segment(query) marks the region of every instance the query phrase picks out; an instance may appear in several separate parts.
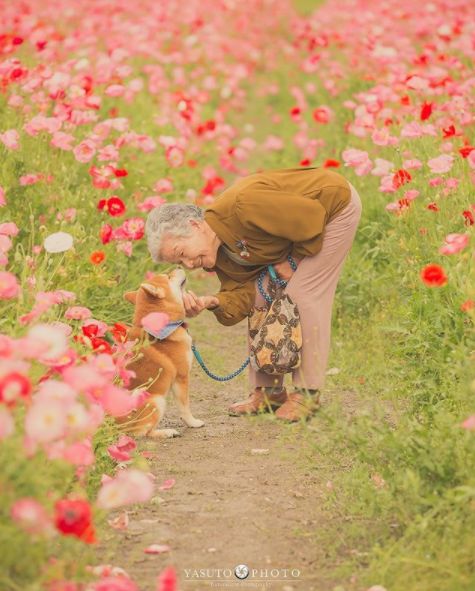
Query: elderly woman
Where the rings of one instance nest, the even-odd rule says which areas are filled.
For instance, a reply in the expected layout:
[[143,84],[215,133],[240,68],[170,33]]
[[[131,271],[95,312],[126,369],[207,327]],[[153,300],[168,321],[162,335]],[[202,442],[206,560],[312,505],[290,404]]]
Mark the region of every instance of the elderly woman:
[[[221,324],[228,326],[236,324],[248,316],[254,307],[266,305],[257,285],[258,274],[269,264],[273,265],[281,278],[288,281],[285,291],[298,306],[303,338],[301,366],[292,371],[292,391],[288,393],[283,385],[283,377],[256,371],[249,365],[250,394],[248,398],[230,405],[229,413],[235,416],[273,409],[278,419],[292,422],[309,417],[319,404],[319,396],[324,385],[330,346],[332,310],[335,291],[345,258],[351,247],[361,215],[362,206],[357,191],[343,176],[326,168],[311,167],[261,171],[239,179],[216,198],[215,202],[204,210],[193,204],[171,203],[152,210],[146,222],[147,245],[154,261],[180,264],[189,269],[202,268],[216,273],[221,285],[219,293],[200,297],[190,291],[184,294],[186,317],[193,317],[205,310],[210,310]],[[268,273],[262,285],[268,293]],[[293,272],[291,262],[298,267]]]

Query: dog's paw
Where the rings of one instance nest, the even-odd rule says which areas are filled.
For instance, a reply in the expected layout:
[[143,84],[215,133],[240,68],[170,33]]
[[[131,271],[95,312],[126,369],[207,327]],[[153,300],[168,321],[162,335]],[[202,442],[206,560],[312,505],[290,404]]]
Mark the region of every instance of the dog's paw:
[[167,429],[156,429],[150,432],[148,435],[153,438],[162,439],[168,438],[177,437],[181,435],[178,431],[174,429],[169,428]]
[[188,427],[197,428],[204,426],[205,422],[199,419],[193,418],[195,417],[187,418],[182,417],[182,419]]

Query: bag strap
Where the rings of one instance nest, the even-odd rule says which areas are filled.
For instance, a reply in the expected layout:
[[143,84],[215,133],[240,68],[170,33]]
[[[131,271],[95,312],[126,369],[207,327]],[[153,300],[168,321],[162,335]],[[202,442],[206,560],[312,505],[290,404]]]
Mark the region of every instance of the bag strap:
[[[268,303],[271,303],[273,300],[269,295],[265,293],[262,284],[266,272],[268,272],[272,281],[281,287],[285,287],[287,285],[287,281],[283,279],[279,278],[272,264],[269,264],[266,268],[262,270],[258,278],[258,287],[261,294]],[[287,258],[293,271],[295,272],[297,268],[297,265],[293,258],[288,253]]]

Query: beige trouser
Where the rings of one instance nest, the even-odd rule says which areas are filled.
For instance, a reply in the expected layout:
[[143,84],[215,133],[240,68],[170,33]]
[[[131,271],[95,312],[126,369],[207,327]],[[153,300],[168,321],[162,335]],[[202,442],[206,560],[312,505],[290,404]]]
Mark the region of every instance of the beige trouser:
[[[285,291],[297,305],[299,310],[303,341],[301,366],[292,371],[292,382],[294,386],[321,390],[325,384],[325,378],[330,348],[332,311],[335,291],[344,262],[353,242],[361,216],[362,208],[361,200],[355,188],[350,183],[351,199],[347,206],[340,212],[325,226],[322,248],[316,255],[303,258],[287,284]],[[249,383],[252,390],[257,386],[279,386],[283,384],[284,375],[276,376],[256,371],[249,365]],[[265,302],[255,281],[256,293],[255,305],[263,306]],[[269,276],[267,272],[262,286],[267,294]],[[248,349],[250,339],[248,334]]]

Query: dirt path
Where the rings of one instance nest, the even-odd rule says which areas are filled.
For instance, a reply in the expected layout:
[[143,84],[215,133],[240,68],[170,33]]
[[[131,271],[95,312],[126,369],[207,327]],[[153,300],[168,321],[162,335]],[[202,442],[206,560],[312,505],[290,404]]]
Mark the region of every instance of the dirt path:
[[[319,569],[325,554],[315,541],[321,516],[318,508],[325,491],[315,472],[311,473],[296,460],[299,431],[313,425],[315,418],[306,426],[299,424],[283,424],[271,415],[248,417],[232,417],[227,414],[227,405],[248,395],[247,371],[232,381],[221,383],[208,378],[194,358],[192,373],[191,407],[195,416],[205,421],[205,427],[197,429],[187,428],[179,417],[174,401],[170,396],[166,416],[161,425],[178,429],[182,436],[158,443],[144,440],[139,441],[140,448],[157,451],[158,456],[151,460],[151,470],[157,477],[157,494],[155,502],[128,510],[130,522],[127,530],[111,530],[97,551],[102,561],[125,568],[144,591],[153,591],[157,574],[168,564],[174,565],[179,575],[179,591],[213,589],[261,589],[289,591],[321,591],[331,589],[335,581],[325,580]],[[246,321],[230,328],[219,325],[208,311],[190,321],[190,331],[205,362],[215,374],[224,375],[237,369],[246,357]],[[192,288],[196,293],[213,293],[217,284],[213,278],[205,280],[208,288],[196,281]],[[144,554],[144,549],[151,544],[168,544],[172,551],[157,555]],[[255,570],[244,581],[235,577],[234,568],[242,563]],[[177,480],[171,489],[160,491],[158,486],[169,477]]]

